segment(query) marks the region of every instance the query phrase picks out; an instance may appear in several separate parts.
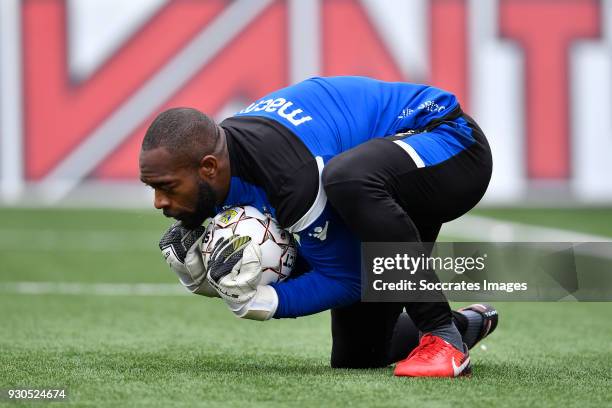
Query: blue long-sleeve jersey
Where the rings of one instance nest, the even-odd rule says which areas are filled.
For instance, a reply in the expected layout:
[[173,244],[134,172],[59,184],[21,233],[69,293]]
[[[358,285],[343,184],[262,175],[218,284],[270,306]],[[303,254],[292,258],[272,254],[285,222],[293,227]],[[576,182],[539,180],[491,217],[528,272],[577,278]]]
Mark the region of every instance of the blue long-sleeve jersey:
[[[414,130],[422,130],[456,110],[459,105],[454,95],[431,86],[403,83],[391,83],[360,77],[334,77],[330,78],[313,78],[274,92],[256,101],[221,124],[226,134],[232,172],[230,189],[222,208],[238,205],[251,205],[274,216],[282,226],[294,234],[298,242],[298,251],[311,267],[311,271],[293,279],[273,285],[280,299],[275,318],[301,316],[354,303],[360,299],[360,245],[328,203],[319,177],[326,161],[337,155],[371,139]],[[405,139],[425,166],[438,163],[460,152],[474,142],[469,126],[461,117],[437,127],[435,137],[425,131]]]

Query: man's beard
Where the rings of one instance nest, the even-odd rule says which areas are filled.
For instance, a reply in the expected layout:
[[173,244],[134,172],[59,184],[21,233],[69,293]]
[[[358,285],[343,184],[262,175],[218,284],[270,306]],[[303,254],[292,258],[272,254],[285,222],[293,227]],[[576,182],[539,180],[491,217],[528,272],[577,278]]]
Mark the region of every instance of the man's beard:
[[182,226],[188,229],[195,229],[200,226],[206,219],[215,215],[216,195],[210,184],[200,180],[198,183],[198,193],[194,211],[189,213],[183,214],[180,218]]

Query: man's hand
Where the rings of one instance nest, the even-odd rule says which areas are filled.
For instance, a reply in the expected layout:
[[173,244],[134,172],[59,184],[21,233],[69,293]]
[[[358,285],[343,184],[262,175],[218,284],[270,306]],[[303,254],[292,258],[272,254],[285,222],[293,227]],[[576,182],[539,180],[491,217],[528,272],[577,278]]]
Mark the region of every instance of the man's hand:
[[232,235],[228,238],[218,240],[215,244],[207,266],[208,271],[207,278],[210,283],[227,302],[242,303],[249,301],[254,295],[261,278],[261,248],[247,236]]
[[209,285],[206,279],[206,270],[203,263],[200,247],[202,239],[206,231],[206,227],[199,227],[193,230],[185,229],[178,220],[164,233],[159,243],[159,246],[166,261],[170,267],[178,276],[181,283],[189,290],[193,293],[211,297],[219,297],[217,291]]
[[262,274],[261,265],[261,248],[248,237],[234,235],[225,239],[219,239],[214,247],[207,266],[208,270],[207,279],[211,286],[215,288],[233,313],[240,318],[256,320],[267,320],[274,316],[278,303],[278,297],[273,287],[265,285],[259,286]]

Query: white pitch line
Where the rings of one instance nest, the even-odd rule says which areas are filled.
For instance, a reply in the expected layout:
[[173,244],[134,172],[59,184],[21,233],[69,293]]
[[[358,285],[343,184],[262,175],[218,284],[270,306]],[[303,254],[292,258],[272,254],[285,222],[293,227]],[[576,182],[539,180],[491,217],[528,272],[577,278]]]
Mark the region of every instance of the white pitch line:
[[477,242],[532,242],[555,243],[586,243],[582,245],[572,245],[573,250],[576,254],[604,259],[612,259],[612,246],[604,244],[612,241],[612,237],[589,234],[574,231],[514,222],[479,216],[466,215],[442,226],[441,234],[446,236],[470,240]]
[[[479,242],[612,242],[612,237],[581,233],[569,230],[537,226],[478,216],[467,215],[443,226],[442,234],[447,236],[468,239]],[[184,296],[189,294],[180,284],[152,283],[87,283],[65,282],[5,282],[0,284],[0,294],[38,295],[42,294],[61,295],[136,296]],[[93,247],[112,249],[117,247],[111,242],[121,245],[127,244],[124,240],[115,241],[123,234],[116,234],[111,231],[96,231],[97,240],[93,240]],[[612,257],[607,248],[599,246],[594,248],[577,246],[575,250],[579,253],[606,258]],[[132,244],[140,238],[138,233],[128,234],[123,238],[129,238]],[[0,229],[0,234],[10,232],[19,237],[19,232],[14,230]],[[37,236],[47,241],[45,234],[53,231],[41,230]],[[74,234],[72,242],[80,232],[71,230],[69,235]],[[84,236],[89,232],[83,231]],[[3,247],[8,242],[3,242]]]
[[453,237],[458,237],[485,242],[612,242],[612,237],[589,234],[569,230],[525,224],[480,216],[466,215],[458,219],[443,225],[441,234]]
[[104,296],[184,296],[190,294],[179,284],[151,283],[88,283],[66,282],[2,282],[0,285],[0,293],[5,294],[32,295],[71,295]]

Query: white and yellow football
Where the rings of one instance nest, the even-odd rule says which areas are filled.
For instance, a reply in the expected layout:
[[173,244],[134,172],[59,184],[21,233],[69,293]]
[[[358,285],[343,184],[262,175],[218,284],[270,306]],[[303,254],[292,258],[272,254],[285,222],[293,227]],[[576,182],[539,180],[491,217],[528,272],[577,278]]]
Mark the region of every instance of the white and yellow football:
[[281,228],[276,221],[270,215],[261,213],[256,207],[246,206],[236,206],[221,212],[209,221],[202,243],[202,251],[204,263],[206,269],[215,244],[221,239],[227,238],[233,235],[248,236],[261,247],[262,260],[261,264],[262,270],[262,277],[259,285],[265,285],[284,280],[291,274],[296,257],[296,246],[291,234]]

